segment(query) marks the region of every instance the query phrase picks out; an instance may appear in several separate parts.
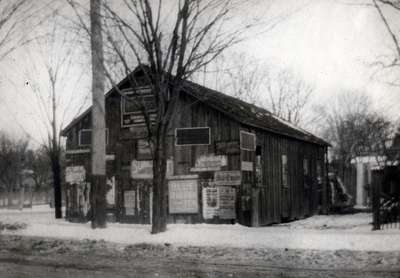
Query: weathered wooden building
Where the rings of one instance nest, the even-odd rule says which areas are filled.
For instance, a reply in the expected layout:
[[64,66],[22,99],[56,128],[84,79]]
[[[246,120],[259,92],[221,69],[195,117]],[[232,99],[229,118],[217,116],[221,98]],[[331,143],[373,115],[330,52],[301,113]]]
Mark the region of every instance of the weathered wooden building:
[[[256,226],[303,218],[317,213],[323,208],[326,189],[326,165],[325,160],[328,143],[317,137],[284,121],[261,108],[191,82],[186,82],[181,92],[179,114],[169,134],[167,170],[168,182],[168,214],[170,223],[196,223],[200,222],[223,223],[239,222],[245,225]],[[151,194],[152,165],[150,149],[147,142],[143,116],[129,99],[137,94],[150,102],[153,97],[149,86],[140,81],[140,71],[135,73],[139,86],[133,91],[127,78],[118,84],[123,96],[113,88],[106,94],[107,180],[110,189],[107,195],[109,217],[119,222],[138,223],[150,223],[152,202]],[[90,170],[91,113],[89,108],[65,128],[61,134],[66,137],[66,150],[67,218],[73,220],[85,218],[89,210]]]

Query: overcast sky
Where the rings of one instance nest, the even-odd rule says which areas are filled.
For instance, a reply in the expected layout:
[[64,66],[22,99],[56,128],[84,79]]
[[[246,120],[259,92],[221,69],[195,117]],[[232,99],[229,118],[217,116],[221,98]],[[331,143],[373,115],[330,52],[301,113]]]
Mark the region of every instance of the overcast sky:
[[[345,91],[361,91],[373,97],[375,106],[383,111],[394,120],[398,120],[397,111],[400,100],[400,93],[398,88],[389,86],[384,83],[385,79],[380,75],[373,75],[375,69],[370,65],[382,55],[388,54],[393,48],[385,29],[376,12],[372,7],[366,7],[346,5],[339,1],[328,0],[303,1],[308,4],[275,27],[272,31],[253,37],[234,49],[244,52],[264,63],[276,67],[290,69],[299,75],[308,83],[312,84],[315,88],[314,103],[325,104],[336,94]],[[37,110],[29,98],[30,91],[25,81],[30,81],[27,72],[36,70],[40,71],[40,67],[35,69],[27,64],[27,60],[39,59],[35,53],[19,50],[1,64],[0,89],[1,93],[0,104],[0,128],[16,135],[24,134],[23,130],[27,131],[40,140],[40,131],[43,127],[37,118]],[[299,5],[299,0],[277,1],[273,9],[266,12],[266,16],[273,16]],[[80,84],[66,84],[64,89],[69,87],[82,92],[81,97],[76,97],[80,102],[89,91],[90,78],[82,78]],[[72,74],[79,75],[88,72],[87,69],[73,69]],[[80,105],[76,102],[75,108]]]

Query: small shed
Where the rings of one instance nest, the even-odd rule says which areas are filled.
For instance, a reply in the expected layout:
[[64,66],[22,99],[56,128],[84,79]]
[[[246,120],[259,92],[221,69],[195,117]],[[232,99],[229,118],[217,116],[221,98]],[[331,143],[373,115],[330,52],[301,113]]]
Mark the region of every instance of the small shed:
[[[192,82],[187,81],[182,88],[177,119],[173,124],[168,137],[167,175],[168,179],[168,219],[170,223],[239,223],[250,226],[257,226],[304,218],[324,210],[326,202],[326,155],[328,143],[310,133],[283,120],[264,109]],[[146,139],[147,133],[142,113],[125,100],[138,92],[151,102],[153,96],[150,85],[140,81],[140,70],[129,77],[139,79],[134,91],[127,77],[118,84],[123,96],[113,88],[106,95],[107,182],[109,186],[107,197],[109,218],[116,221],[131,223],[150,223],[152,202],[152,163],[150,149]],[[85,220],[89,211],[90,171],[91,111],[90,107],[61,132],[66,138],[66,151],[67,217],[72,220]]]

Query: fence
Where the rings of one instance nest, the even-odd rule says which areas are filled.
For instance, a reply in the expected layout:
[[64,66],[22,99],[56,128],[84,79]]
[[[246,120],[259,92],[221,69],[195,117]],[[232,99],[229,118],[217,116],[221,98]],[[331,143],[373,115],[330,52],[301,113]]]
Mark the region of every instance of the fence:
[[346,165],[343,163],[336,161],[333,162],[329,164],[329,171],[334,173],[338,176],[346,190],[346,193],[352,197],[350,206],[355,204],[357,176],[357,171],[355,166],[351,164],[352,165]]
[[374,170],[372,173],[372,181],[373,191],[372,198],[373,220],[373,229],[375,230],[395,228],[400,228],[400,168],[392,167],[387,167],[380,170]]
[[21,201],[23,198],[23,207],[30,207],[33,205],[39,205],[50,204],[51,200],[51,193],[47,191],[41,191],[37,192],[26,191],[22,193],[20,192],[0,192],[0,208],[17,208],[21,207]]

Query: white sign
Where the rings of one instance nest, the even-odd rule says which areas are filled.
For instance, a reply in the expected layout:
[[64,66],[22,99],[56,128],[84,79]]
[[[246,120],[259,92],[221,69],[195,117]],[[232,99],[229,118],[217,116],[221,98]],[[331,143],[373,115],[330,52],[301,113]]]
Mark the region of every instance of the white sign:
[[190,169],[194,172],[207,171],[216,171],[220,170],[222,166],[227,166],[227,156],[223,155],[217,155],[211,154],[209,155],[202,155],[196,160],[195,167]]
[[107,179],[107,186],[108,184],[111,188],[108,191],[106,195],[107,204],[110,205],[115,205],[115,178],[114,176],[110,178],[112,179]]
[[136,191],[134,190],[130,190],[128,191],[124,191],[124,200],[125,214],[128,215],[135,215],[136,199]]
[[[134,159],[131,163],[131,175],[132,179],[152,179],[153,177],[153,161],[151,160],[145,160],[139,161]],[[166,173],[167,177],[172,176],[173,174],[173,162],[170,158],[167,161],[167,166]]]
[[253,171],[253,162],[243,161],[241,163],[241,170],[244,171]]
[[235,219],[236,217],[235,209],[236,193],[235,188],[222,186],[217,189],[219,189],[218,194],[219,192],[219,217],[222,219]]
[[198,213],[199,209],[198,198],[198,187],[197,180],[171,180],[168,185],[169,191],[169,213],[174,214],[185,213]]
[[86,173],[84,166],[68,166],[70,167],[66,167],[65,174],[65,181],[71,184],[84,182],[85,181]]
[[218,171],[214,173],[214,184],[217,185],[240,185],[241,183],[241,171]]
[[133,160],[131,163],[131,177],[134,179],[152,179],[153,177],[153,164],[151,160],[137,161],[139,160]]
[[219,206],[218,199],[218,189],[216,188],[203,188],[202,192],[203,210],[203,215],[204,219],[211,219],[218,215],[218,210]]
[[227,186],[221,186],[215,187],[203,188],[203,194],[202,198],[203,202],[203,215],[204,219],[211,219],[217,216],[221,219],[235,219],[236,217],[235,207],[236,197],[236,192],[235,188]]

